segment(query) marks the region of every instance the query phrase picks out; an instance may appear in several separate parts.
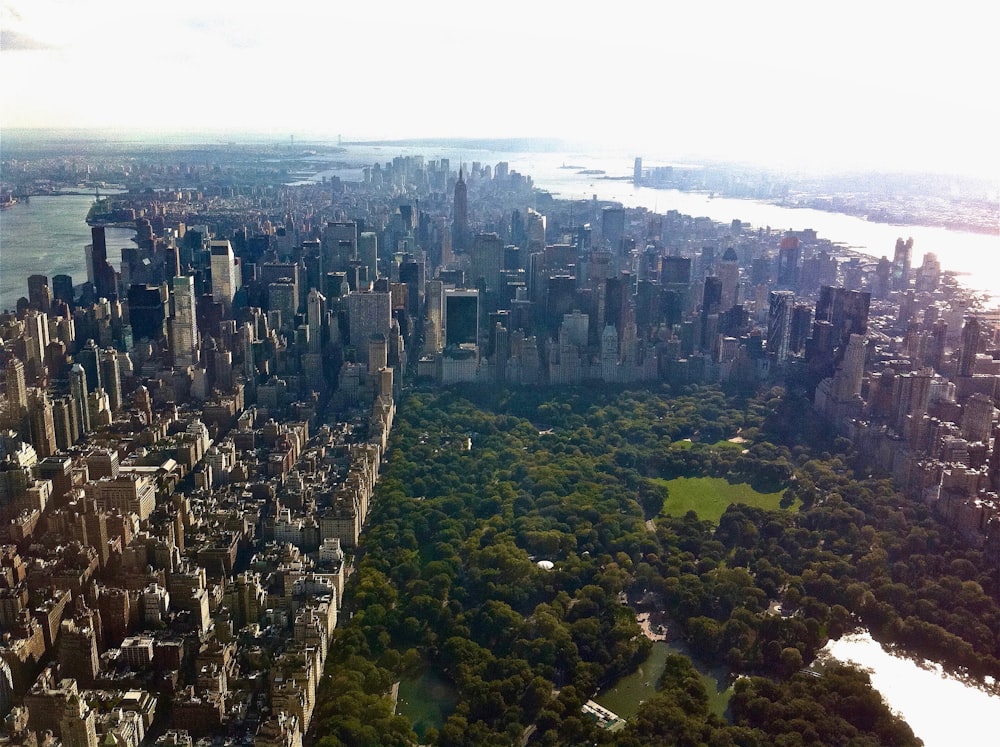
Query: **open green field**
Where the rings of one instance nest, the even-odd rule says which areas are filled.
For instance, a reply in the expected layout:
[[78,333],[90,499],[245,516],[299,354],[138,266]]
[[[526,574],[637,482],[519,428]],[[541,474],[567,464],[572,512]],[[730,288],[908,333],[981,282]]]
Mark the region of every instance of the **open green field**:
[[670,493],[663,506],[662,513],[673,516],[682,516],[693,510],[702,519],[717,523],[728,506],[733,502],[768,509],[778,509],[783,491],[765,494],[756,491],[745,483],[731,484],[723,478],[702,477],[692,478],[681,477],[669,480],[653,478],[652,482],[667,488]]
[[670,448],[683,450],[692,448],[696,445],[703,447],[725,448],[743,450],[750,446],[750,442],[746,441],[742,442],[724,439],[713,443],[709,443],[693,442],[688,439],[679,441],[675,441],[670,444]]

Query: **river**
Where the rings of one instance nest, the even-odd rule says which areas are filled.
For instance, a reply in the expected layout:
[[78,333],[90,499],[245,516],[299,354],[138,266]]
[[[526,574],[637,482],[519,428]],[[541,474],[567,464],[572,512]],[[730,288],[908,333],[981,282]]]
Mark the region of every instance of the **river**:
[[1000,718],[1000,696],[991,694],[943,673],[939,665],[927,662],[918,662],[888,653],[867,633],[856,633],[828,643],[822,652],[835,659],[852,664],[869,672],[873,686],[882,696],[891,709],[902,717],[927,747],[995,747],[1000,741],[996,731]]
[[[754,228],[795,229],[815,229],[820,237],[874,257],[892,257],[897,238],[914,238],[913,267],[919,267],[924,253],[935,252],[944,269],[963,274],[961,280],[966,287],[989,294],[991,303],[1000,303],[1000,235],[960,231],[922,225],[894,225],[872,222],[853,216],[805,208],[793,208],[754,200],[714,197],[704,193],[634,186],[628,177],[632,170],[632,160],[624,154],[573,152],[532,152],[498,151],[475,147],[413,144],[409,146],[362,144],[349,146],[337,159],[355,164],[385,163],[397,155],[418,155],[430,159],[448,158],[453,169],[461,162],[467,164],[477,161],[492,165],[505,160],[511,169],[531,177],[535,186],[563,199],[589,199],[596,195],[601,200],[617,201],[627,207],[643,207],[660,214],[672,209],[691,216],[703,216],[727,225],[737,218]],[[360,179],[360,169],[328,169],[315,177],[338,175],[345,179]],[[582,171],[601,171],[605,174],[586,174]]]
[[[87,281],[85,246],[91,242],[91,231],[85,219],[94,201],[93,195],[34,196],[0,212],[0,309],[13,309],[19,297],[27,295],[27,277],[32,274],[46,274],[50,279],[56,274],[69,274],[77,286]],[[130,246],[135,232],[132,228],[107,227],[106,234],[109,260],[117,267],[120,263],[120,248]]]

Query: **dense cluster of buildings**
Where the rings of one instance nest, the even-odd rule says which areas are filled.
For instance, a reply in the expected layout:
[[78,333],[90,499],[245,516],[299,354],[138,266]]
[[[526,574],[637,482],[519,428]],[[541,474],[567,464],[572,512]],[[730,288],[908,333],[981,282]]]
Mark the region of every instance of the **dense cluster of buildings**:
[[518,384],[717,382],[749,387],[778,381],[813,392],[816,405],[910,493],[934,504],[979,544],[993,536],[1000,476],[996,405],[1000,394],[1000,327],[926,254],[919,268],[911,267],[912,242],[899,241],[892,258],[875,261],[839,248],[810,231],[776,232],[599,202],[554,200],[505,164],[452,168],[448,161],[402,157],[364,169],[361,180],[214,189],[144,189],[110,198],[106,216],[134,218],[137,238],[114,258],[98,223],[86,248],[87,279],[32,274],[16,309],[0,315],[4,395],[0,412],[0,711],[8,743],[67,744],[299,744],[309,727],[350,560],[369,509],[403,382]]

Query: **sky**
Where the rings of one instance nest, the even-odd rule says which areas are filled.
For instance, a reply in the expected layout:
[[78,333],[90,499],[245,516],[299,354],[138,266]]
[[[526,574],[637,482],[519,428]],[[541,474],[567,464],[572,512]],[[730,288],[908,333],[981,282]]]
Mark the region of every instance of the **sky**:
[[492,3],[379,0],[327,2],[308,0],[174,0],[157,4],[132,0],[0,0],[0,130],[27,127],[97,128],[117,135],[136,130],[245,132],[365,139],[436,137],[552,137],[663,156],[716,158],[792,168],[936,171],[997,178],[1000,173],[1000,99],[995,85],[1000,59],[990,3],[960,1],[947,3],[845,0],[835,3],[699,0],[695,2],[519,0]]

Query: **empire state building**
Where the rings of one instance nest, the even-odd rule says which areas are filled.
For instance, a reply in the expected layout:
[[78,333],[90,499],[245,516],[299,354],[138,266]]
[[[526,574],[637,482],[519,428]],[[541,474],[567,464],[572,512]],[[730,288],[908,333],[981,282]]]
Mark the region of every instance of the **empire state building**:
[[464,180],[462,168],[460,167],[458,179],[456,183],[454,192],[452,238],[452,247],[454,251],[464,252],[469,250],[469,228],[468,219],[467,186]]

